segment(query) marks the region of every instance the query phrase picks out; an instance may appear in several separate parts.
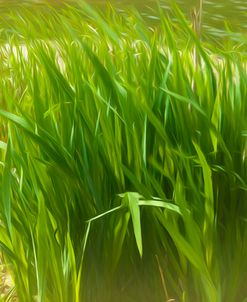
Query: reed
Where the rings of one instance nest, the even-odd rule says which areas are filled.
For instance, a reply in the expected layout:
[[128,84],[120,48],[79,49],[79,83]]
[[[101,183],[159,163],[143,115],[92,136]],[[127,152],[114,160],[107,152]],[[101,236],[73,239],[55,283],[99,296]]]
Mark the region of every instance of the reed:
[[[61,302],[170,301],[233,302],[246,300],[247,244],[246,164],[247,130],[247,95],[246,56],[238,50],[225,52],[201,40],[177,7],[173,9],[179,23],[174,23],[159,10],[160,23],[151,29],[136,10],[117,11],[109,5],[103,14],[82,1],[75,6],[68,6],[62,10],[34,11],[26,7],[17,16],[10,13],[1,33],[1,45],[0,120],[1,124],[0,145],[0,248],[14,284],[10,295],[18,295],[18,301]],[[193,52],[195,47],[200,65],[195,64]]]

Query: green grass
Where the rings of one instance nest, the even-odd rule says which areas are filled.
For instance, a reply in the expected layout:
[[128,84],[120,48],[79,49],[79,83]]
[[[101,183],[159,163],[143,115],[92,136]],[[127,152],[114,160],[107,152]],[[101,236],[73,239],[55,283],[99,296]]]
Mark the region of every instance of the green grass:
[[[83,3],[78,2],[78,6],[58,10],[50,8],[48,18],[45,12],[33,12],[26,7],[19,15],[8,15],[1,32],[0,145],[0,248],[15,285],[10,294],[18,296],[19,301],[80,302],[172,301],[227,302],[246,301],[247,254],[247,167],[246,163],[247,133],[247,95],[246,54],[235,46],[231,48],[231,41],[221,49],[200,41],[178,9],[173,8],[179,22],[173,23],[160,11],[161,22],[156,27],[150,28],[136,10],[125,10],[121,14],[110,7],[102,14]],[[193,60],[196,47],[197,63]],[[247,47],[243,41],[241,49]]]

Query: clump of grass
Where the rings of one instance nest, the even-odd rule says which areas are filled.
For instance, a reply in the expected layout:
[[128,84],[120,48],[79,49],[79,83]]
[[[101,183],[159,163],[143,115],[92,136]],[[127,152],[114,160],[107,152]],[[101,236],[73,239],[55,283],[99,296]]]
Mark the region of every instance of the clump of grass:
[[[80,1],[76,7],[69,6],[64,10],[51,10],[47,19],[45,13],[40,13],[38,21],[27,7],[21,16],[9,16],[9,24],[2,32],[1,59],[1,115],[0,168],[0,191],[1,195],[0,214],[0,247],[12,273],[19,301],[172,301],[243,301],[247,296],[245,283],[247,270],[246,187],[246,101],[247,94],[246,57],[240,52],[212,51],[202,43],[178,9],[174,9],[179,23],[174,24],[160,11],[160,25],[156,28],[149,28],[136,10],[117,13],[111,6],[102,14]],[[194,65],[194,47],[200,60]]]

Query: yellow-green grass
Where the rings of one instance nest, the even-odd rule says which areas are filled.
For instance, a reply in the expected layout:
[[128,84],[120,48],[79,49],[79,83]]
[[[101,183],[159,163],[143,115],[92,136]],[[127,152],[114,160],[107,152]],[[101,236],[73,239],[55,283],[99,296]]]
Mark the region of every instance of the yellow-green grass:
[[[66,10],[52,10],[48,19],[41,13],[37,19],[27,7],[22,15],[9,16],[9,25],[2,30],[0,102],[1,106],[0,161],[0,220],[0,247],[12,276],[18,301],[80,302],[105,301],[169,301],[243,301],[247,296],[245,282],[247,273],[246,190],[247,85],[245,44],[242,40],[241,49],[230,47],[231,40],[225,49],[203,43],[195,35],[191,26],[175,6],[174,13],[178,19],[175,25],[159,9],[160,24],[150,29],[136,10],[115,11],[111,6],[101,14],[81,1],[76,7],[68,6]],[[194,56],[196,48],[196,65]]]

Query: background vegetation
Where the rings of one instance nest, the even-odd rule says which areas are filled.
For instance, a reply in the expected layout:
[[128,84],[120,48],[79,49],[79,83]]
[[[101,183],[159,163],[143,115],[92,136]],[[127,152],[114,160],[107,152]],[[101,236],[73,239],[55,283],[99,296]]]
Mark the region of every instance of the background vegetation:
[[116,12],[110,5],[102,15],[83,2],[76,7],[68,7],[58,10],[50,10],[49,18],[41,11],[37,19],[27,7],[20,15],[8,15],[1,32],[0,147],[0,246],[6,268],[11,275],[14,285],[2,299],[7,301],[17,296],[19,301],[91,301],[148,301],[225,301],[229,302],[246,301],[247,254],[247,187],[246,183],[247,89],[245,42],[233,48],[230,40],[221,48],[201,42],[179,10],[174,7],[177,23],[172,22],[159,10],[160,24],[150,28],[136,10]]

